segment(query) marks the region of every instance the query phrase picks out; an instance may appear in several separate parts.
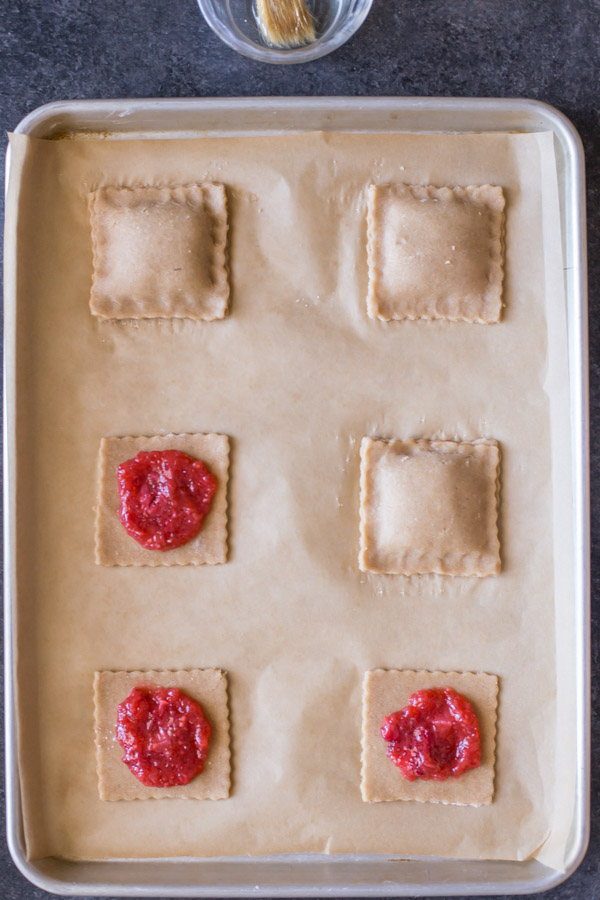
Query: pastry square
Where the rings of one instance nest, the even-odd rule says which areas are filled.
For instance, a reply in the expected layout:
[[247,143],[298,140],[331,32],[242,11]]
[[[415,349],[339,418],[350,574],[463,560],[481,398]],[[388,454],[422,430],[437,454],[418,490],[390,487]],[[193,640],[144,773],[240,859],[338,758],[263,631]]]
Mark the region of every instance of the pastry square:
[[102,188],[90,194],[88,199],[93,243],[93,274],[90,305],[92,314],[106,319],[184,318],[208,320],[221,319],[227,314],[229,291],[226,263],[227,216],[224,185],[206,183],[172,187]]
[[494,441],[465,442],[418,440],[380,440],[364,437],[361,444],[360,542],[359,566],[361,570],[382,574],[412,575],[431,573],[482,577],[500,572],[500,548],[497,524],[499,449]]
[[[225,563],[227,558],[227,488],[229,465],[229,438],[219,434],[170,434],[162,436],[115,437],[102,439],[99,457],[98,492],[96,511],[95,550],[96,564],[108,566],[156,566],[218,564]],[[140,450],[178,450],[204,462],[209,470],[217,479],[217,489],[209,512],[198,535],[186,544],[167,551],[145,549],[127,533],[119,518],[119,498],[117,476],[117,465],[136,456]]]
[[367,304],[368,316],[385,321],[397,319],[446,319],[488,324],[500,321],[502,307],[503,255],[502,237],[504,202],[503,190],[498,186],[442,187],[397,184],[393,185],[370,185],[368,189],[368,234],[367,247],[369,278]]
[[[363,800],[369,802],[402,800],[476,806],[489,805],[493,798],[498,677],[481,673],[455,673],[377,669],[365,672],[363,687],[362,751],[361,762],[361,791]],[[442,781],[417,779],[411,782],[404,778],[397,767],[386,755],[388,745],[379,732],[385,717],[405,707],[411,695],[420,689],[451,687],[469,700],[478,718],[481,738],[481,762],[480,767]]]
[[[218,669],[195,669],[183,671],[108,671],[96,672],[94,678],[95,736],[99,794],[102,800],[109,801],[147,799],[184,798],[206,800],[226,799],[230,793],[230,762],[229,721],[226,674]],[[136,686],[177,687],[200,704],[212,728],[208,755],[202,772],[186,785],[163,788],[148,787],[142,784],[122,761],[123,751],[116,738],[117,707]]]

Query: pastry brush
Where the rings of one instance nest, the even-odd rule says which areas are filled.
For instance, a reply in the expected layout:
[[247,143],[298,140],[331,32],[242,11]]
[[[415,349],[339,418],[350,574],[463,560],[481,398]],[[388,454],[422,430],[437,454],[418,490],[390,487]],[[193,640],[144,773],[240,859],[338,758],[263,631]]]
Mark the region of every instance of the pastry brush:
[[256,0],[257,15],[260,28],[265,39],[271,46],[286,48],[296,47],[314,41],[316,37],[312,16],[304,0]]

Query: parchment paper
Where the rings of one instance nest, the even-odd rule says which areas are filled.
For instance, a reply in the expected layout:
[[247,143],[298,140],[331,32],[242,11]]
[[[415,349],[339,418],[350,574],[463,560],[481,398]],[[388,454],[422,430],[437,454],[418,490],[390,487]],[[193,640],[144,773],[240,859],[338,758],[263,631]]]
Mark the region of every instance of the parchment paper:
[[[567,375],[560,228],[552,135],[487,134],[464,136],[309,134],[278,137],[180,140],[55,142],[13,137],[8,230],[18,216],[16,283],[17,306],[18,678],[20,761],[28,855],[85,858],[262,854],[301,851],[363,852],[522,859],[537,853],[557,824],[566,829],[573,797],[565,788],[557,806],[554,761],[556,730],[555,602],[571,603],[569,578],[555,596],[553,481],[569,481],[568,420],[552,425],[548,384],[564,394]],[[359,444],[362,436],[499,440],[502,454],[500,524],[502,575],[486,578],[373,576],[358,571]],[[489,182],[503,186],[507,200],[504,316],[500,325],[430,322],[379,323],[366,318],[365,188],[371,181],[469,185]],[[232,314],[220,322],[98,322],[88,313],[92,258],[86,194],[104,185],[170,184],[216,180],[228,186]],[[490,807],[470,808],[409,803],[365,804],[360,795],[361,684],[364,670],[376,667],[490,672],[500,677],[495,800]],[[98,798],[93,741],[92,677],[95,669],[164,669],[218,667],[229,672],[233,766],[232,797],[219,803],[171,800],[104,803]],[[114,569],[95,566],[93,549],[97,454],[102,436],[216,431],[231,436],[230,559],[224,566]],[[548,861],[560,866],[565,842],[558,840]]]

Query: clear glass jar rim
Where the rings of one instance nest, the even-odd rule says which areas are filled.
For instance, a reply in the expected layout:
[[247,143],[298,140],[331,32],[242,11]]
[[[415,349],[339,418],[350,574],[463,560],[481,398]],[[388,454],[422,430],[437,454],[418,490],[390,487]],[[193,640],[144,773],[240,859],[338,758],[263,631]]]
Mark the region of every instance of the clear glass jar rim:
[[219,38],[233,50],[251,59],[272,64],[296,64],[317,59],[331,53],[345,43],[362,25],[371,8],[373,0],[359,0],[354,5],[352,14],[344,18],[339,26],[327,32],[321,37],[307,45],[287,50],[280,50],[259,44],[246,36],[233,25],[232,31],[219,19],[214,16],[210,0],[198,0],[199,7],[208,25]]

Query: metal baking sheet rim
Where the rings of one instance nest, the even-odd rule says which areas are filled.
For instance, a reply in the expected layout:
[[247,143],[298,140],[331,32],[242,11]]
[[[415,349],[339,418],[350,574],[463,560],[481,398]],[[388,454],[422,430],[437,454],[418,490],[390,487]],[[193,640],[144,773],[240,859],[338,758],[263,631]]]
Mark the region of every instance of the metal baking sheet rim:
[[[50,103],[33,111],[20,122],[14,132],[39,137],[86,133],[128,137],[275,132],[285,130],[325,130],[434,132],[527,131],[551,130],[555,134],[566,268],[573,462],[575,585],[577,601],[574,616],[577,668],[577,790],[569,850],[564,873],[534,861],[493,861],[349,855],[340,856],[310,855],[203,860],[77,861],[46,859],[31,862],[26,860],[17,763],[14,667],[13,586],[15,578],[13,466],[7,450],[10,436],[14,374],[7,365],[8,333],[4,336],[4,453],[5,647],[5,709],[7,840],[15,865],[28,880],[46,891],[70,895],[237,897],[407,896],[525,894],[548,890],[568,878],[582,862],[589,840],[590,728],[589,443],[588,398],[587,275],[586,270],[584,159],[581,141],[572,123],[556,109],[538,101],[482,98],[328,97],[317,98],[289,97],[281,98],[242,98],[83,100]],[[10,170],[10,147],[6,164],[6,185]]]

